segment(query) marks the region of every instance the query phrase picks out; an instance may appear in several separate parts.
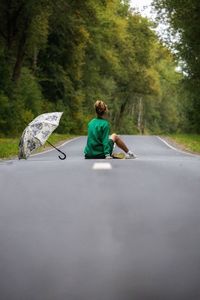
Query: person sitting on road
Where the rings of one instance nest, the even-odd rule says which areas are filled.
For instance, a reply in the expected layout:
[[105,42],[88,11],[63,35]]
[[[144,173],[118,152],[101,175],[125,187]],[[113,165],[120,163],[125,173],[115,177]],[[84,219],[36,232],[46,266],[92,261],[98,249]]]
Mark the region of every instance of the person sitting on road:
[[125,158],[135,158],[134,154],[128,148],[121,138],[116,134],[114,133],[109,136],[110,132],[110,125],[107,119],[108,115],[108,108],[106,104],[101,100],[97,100],[94,106],[97,116],[97,117],[91,120],[88,125],[88,133],[87,144],[84,150],[85,158],[89,159],[90,158],[103,158],[110,159],[114,158],[113,151],[115,142],[117,146],[125,152]]

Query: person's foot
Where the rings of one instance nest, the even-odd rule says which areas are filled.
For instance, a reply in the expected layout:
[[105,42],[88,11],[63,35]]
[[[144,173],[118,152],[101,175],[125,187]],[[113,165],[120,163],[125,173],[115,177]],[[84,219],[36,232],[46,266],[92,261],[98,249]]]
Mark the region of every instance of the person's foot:
[[132,151],[128,151],[128,154],[127,152],[125,158],[128,159],[135,159],[136,157]]

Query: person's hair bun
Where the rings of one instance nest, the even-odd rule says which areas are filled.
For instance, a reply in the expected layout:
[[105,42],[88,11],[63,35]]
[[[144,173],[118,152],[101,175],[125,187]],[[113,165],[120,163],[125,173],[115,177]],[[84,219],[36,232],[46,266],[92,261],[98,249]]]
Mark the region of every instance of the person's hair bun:
[[94,107],[97,114],[101,116],[106,112],[108,111],[107,106],[103,101],[99,100],[98,99],[95,103]]

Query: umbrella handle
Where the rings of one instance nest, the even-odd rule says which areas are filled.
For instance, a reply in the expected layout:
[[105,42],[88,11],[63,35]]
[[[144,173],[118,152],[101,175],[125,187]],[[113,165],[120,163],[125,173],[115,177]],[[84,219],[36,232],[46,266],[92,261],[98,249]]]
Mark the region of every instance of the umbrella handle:
[[48,141],[46,142],[49,144],[64,156],[62,158],[59,154],[58,158],[59,156],[59,159],[63,160],[66,159],[66,154],[52,144]]
[[63,152],[59,150],[58,150],[61,154],[62,152],[63,157],[59,156],[61,155],[57,156],[60,157],[58,158],[62,160],[66,159],[66,154]]

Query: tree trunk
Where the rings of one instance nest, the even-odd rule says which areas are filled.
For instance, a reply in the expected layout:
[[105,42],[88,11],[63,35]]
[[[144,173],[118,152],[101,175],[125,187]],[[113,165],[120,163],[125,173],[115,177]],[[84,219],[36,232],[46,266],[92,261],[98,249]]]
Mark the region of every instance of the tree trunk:
[[19,44],[17,55],[16,61],[13,72],[12,79],[16,84],[17,82],[18,81],[20,76],[21,70],[23,63],[25,53],[25,49],[24,44],[22,47],[22,45],[20,46]]
[[138,109],[138,122],[137,126],[138,124],[138,129],[140,134],[144,134],[144,130],[143,117],[143,108],[142,97],[139,98]]
[[23,62],[24,59],[26,46],[27,36],[28,20],[26,20],[25,24],[25,28],[26,28],[23,33],[19,42],[19,43],[17,51],[17,55],[15,64],[12,77],[13,80],[16,84],[19,79]]
[[34,73],[35,73],[37,68],[37,64],[38,52],[37,47],[34,47],[33,60],[32,68]]
[[116,128],[119,129],[120,129],[121,125],[121,121],[123,117],[124,112],[127,104],[127,102],[123,102],[120,106],[120,108],[119,113],[116,114],[114,123]]

